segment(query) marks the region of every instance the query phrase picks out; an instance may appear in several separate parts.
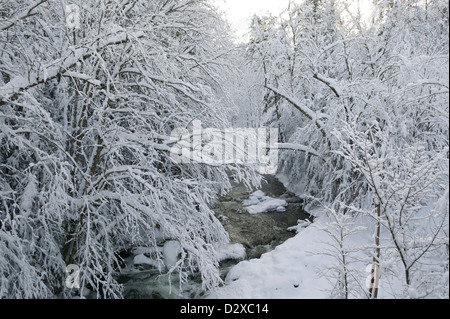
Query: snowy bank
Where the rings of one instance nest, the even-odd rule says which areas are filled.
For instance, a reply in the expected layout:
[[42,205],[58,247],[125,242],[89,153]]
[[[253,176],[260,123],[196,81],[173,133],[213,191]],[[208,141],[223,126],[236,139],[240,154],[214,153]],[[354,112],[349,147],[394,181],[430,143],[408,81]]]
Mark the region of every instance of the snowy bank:
[[322,243],[329,240],[324,232],[320,230],[321,222],[317,221],[271,252],[264,254],[261,258],[242,262],[232,268],[226,279],[225,286],[218,289],[208,297],[212,299],[315,299],[331,298],[329,292],[332,288],[328,280],[318,275],[317,269],[323,268],[334,261],[331,257],[317,254],[315,251],[326,248],[326,244]]

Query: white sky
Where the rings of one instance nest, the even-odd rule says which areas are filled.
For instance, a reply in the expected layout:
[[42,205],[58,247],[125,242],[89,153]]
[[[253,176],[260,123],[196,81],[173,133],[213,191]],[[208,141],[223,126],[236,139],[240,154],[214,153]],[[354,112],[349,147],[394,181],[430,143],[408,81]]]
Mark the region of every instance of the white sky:
[[247,33],[251,18],[254,13],[263,14],[270,12],[274,15],[278,15],[284,9],[288,7],[289,0],[214,0],[214,3],[218,6],[220,10],[225,12],[227,19],[231,24],[238,37],[241,38]]
[[[250,20],[254,13],[259,14],[265,14],[268,12],[277,17],[282,11],[288,7],[289,0],[213,0],[213,3],[218,6],[219,10],[224,12],[226,18],[231,24],[234,30],[238,40],[242,40],[244,36],[249,30]],[[366,7],[366,14],[369,13],[370,0],[351,0],[356,6],[359,1],[363,11]]]

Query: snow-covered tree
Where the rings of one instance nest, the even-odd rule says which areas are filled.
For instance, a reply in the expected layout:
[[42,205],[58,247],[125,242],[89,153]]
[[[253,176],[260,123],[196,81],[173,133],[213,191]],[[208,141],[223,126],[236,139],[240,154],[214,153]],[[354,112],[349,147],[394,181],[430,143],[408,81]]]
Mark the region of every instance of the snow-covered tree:
[[[417,296],[446,296],[442,291],[430,291],[431,283],[438,277],[445,282],[445,275],[448,270],[448,252],[446,253],[448,209],[445,199],[448,188],[444,186],[448,181],[448,105],[449,101],[448,32],[448,4],[444,1],[377,1],[371,24],[352,21],[342,15],[348,8],[348,1],[304,1],[298,6],[291,4],[281,21],[271,28],[279,30],[271,34],[284,34],[276,44],[269,52],[282,52],[284,58],[279,57],[266,71],[266,92],[277,98],[276,110],[283,110],[277,120],[289,144],[296,146],[297,151],[283,151],[280,157],[280,171],[287,176],[291,187],[308,195],[312,204],[319,202],[342,213],[363,213],[373,217],[375,245],[372,253],[374,264],[382,263],[386,254],[398,261],[406,291],[411,289],[417,292]],[[424,274],[426,270],[419,265],[434,258],[432,279]],[[391,244],[385,244],[381,237],[387,232]],[[422,278],[423,282],[413,283],[412,277]],[[378,180],[372,182],[369,170]]]
[[[407,148],[399,147],[394,143],[395,139],[375,125],[364,134],[352,135],[355,130],[349,130],[344,133],[353,144],[343,144],[343,153],[368,183],[374,204],[373,209],[365,212],[377,222],[376,249],[374,256],[374,263],[381,264],[381,250],[388,255],[384,257],[387,261],[394,255],[401,265],[405,287],[419,291],[423,298],[435,292],[429,282],[434,282],[435,277],[445,274],[446,260],[438,257],[444,256],[448,239],[446,228],[448,224],[448,173],[444,173],[448,168],[448,147],[440,153],[430,153],[421,142]],[[390,244],[385,247],[381,247],[381,227],[389,232]],[[434,270],[432,274],[421,268],[422,263],[428,267],[432,266]],[[361,208],[353,207],[353,211],[360,212]]]
[[[332,257],[333,262],[325,268],[319,270],[320,275],[328,278],[333,287],[331,294],[332,298],[341,299],[359,298],[369,294],[365,290],[364,277],[354,264],[360,261],[356,254],[363,249],[359,246],[353,246],[349,245],[350,240],[355,236],[362,232],[367,231],[366,227],[356,226],[354,216],[337,211],[331,207],[324,207],[327,217],[327,222],[320,229],[327,234],[328,241],[322,243],[327,247],[317,253]],[[341,204],[340,209],[344,209]]]
[[[74,264],[80,267],[80,293],[87,287],[99,297],[121,297],[121,288],[114,276],[121,262],[118,252],[136,246],[157,247],[167,241],[177,241],[181,246],[177,262],[161,272],[177,273],[183,281],[192,269],[201,272],[205,290],[220,283],[217,255],[213,244],[227,242],[228,236],[210,208],[213,201],[230,187],[229,174],[247,184],[258,183],[259,179],[253,169],[240,166],[216,167],[193,164],[177,164],[170,158],[171,132],[177,128],[189,128],[193,120],[200,119],[206,125],[219,128],[227,127],[227,105],[223,105],[223,79],[227,77],[229,67],[228,52],[230,46],[221,20],[207,2],[202,0],[166,1],[115,1],[95,0],[66,2],[47,0],[30,1],[4,0],[0,3],[0,263],[1,297],[26,298],[67,297],[79,292],[66,288],[66,265]],[[154,258],[161,261],[165,257],[159,252]]]

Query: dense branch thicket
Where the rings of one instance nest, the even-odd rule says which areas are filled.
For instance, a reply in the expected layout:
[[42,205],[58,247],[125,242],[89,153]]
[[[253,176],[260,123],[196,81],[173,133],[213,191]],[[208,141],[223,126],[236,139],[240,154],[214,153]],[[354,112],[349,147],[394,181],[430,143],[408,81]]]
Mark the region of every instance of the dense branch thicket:
[[[200,271],[206,289],[217,286],[220,281],[217,256],[213,244],[228,242],[228,236],[210,208],[213,201],[230,187],[229,175],[248,184],[260,181],[251,167],[210,167],[203,165],[178,165],[170,159],[170,133],[176,128],[188,128],[195,118],[212,127],[227,127],[227,100],[222,81],[231,71],[228,56],[229,46],[223,22],[207,2],[202,0],[165,1],[70,1],[79,8],[79,28],[62,1],[43,1],[1,0],[0,8],[0,297],[26,298],[67,297],[88,287],[100,297],[121,297],[121,288],[113,277],[121,262],[118,252],[137,246],[154,247],[156,262],[164,257],[157,246],[169,240],[179,241],[181,247],[178,263],[163,272],[178,274],[183,281],[191,270]],[[65,287],[66,267],[69,263],[80,266],[80,290],[70,290]]]
[[[381,265],[388,259],[391,263],[386,268],[396,272],[405,287],[405,294],[413,290],[421,297],[448,297],[448,219],[449,76],[448,3],[440,0],[374,1],[374,11],[370,20],[363,20],[350,1],[305,0],[300,3],[292,2],[281,17],[254,17],[250,42],[247,47],[248,66],[259,75],[254,82],[265,89],[261,95],[260,122],[281,128],[280,138],[285,142],[314,150],[302,153],[286,151],[281,154],[280,171],[289,178],[290,187],[309,196],[311,206],[319,204],[326,207],[325,212],[333,211],[329,218],[340,220],[335,214],[369,215],[374,222],[374,263]],[[365,296],[345,290],[339,296]],[[346,276],[335,274],[333,278],[346,278]]]

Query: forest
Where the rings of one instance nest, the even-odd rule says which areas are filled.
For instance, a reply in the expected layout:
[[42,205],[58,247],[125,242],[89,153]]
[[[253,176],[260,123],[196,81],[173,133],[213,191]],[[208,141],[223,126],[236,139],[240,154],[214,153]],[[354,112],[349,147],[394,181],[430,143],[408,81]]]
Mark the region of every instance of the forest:
[[[182,162],[173,160],[174,132],[191,132],[196,123],[219,130],[269,128],[278,133],[277,173],[288,189],[305,199],[305,209],[313,212],[330,244],[319,253],[330,259],[315,272],[329,282],[325,296],[338,299],[415,298],[422,299],[449,298],[449,6],[447,0],[374,0],[371,16],[365,19],[352,0],[291,0],[281,15],[253,15],[247,42],[235,41],[229,24],[211,0],[0,0],[0,299],[82,298],[87,290],[92,298],[123,298],[123,286],[116,278],[124,263],[122,253],[134,247],[145,247],[162,275],[176,277],[182,288],[192,272],[199,273],[204,291],[211,292],[227,285],[220,275],[220,257],[216,248],[231,242],[212,206],[238,182],[253,191],[265,182],[259,166],[250,161],[226,162],[219,166],[208,162]],[[168,264],[164,243],[176,243],[177,257]],[[67,283],[69,265],[77,265],[77,289]],[[366,286],[365,281],[369,273],[373,275]],[[380,280],[384,291],[378,291]]]

